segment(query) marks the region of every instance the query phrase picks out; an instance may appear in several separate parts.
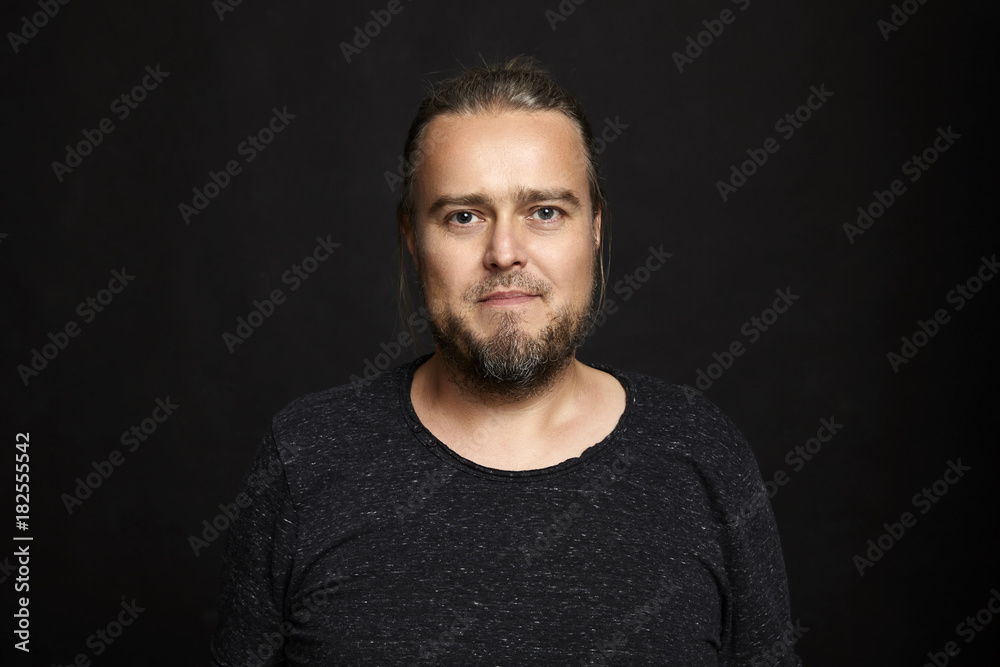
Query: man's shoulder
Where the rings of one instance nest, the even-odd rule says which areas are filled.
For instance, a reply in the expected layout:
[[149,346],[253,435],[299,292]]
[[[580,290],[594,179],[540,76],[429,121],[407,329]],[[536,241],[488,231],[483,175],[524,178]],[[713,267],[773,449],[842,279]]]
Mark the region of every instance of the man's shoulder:
[[625,372],[634,392],[634,413],[630,423],[633,436],[642,440],[648,453],[656,460],[665,460],[680,456],[710,489],[725,496],[741,498],[753,492],[759,484],[760,473],[754,453],[738,427],[723,411],[699,391],[642,373]]
[[689,407],[696,410],[704,408],[706,402],[700,392],[689,392],[688,388],[674,383],[659,377],[636,371],[629,371],[616,368],[610,368],[613,374],[625,377],[630,381],[637,391],[638,397],[647,402],[652,401],[662,404],[676,404],[678,408],[683,407]]
[[380,423],[374,412],[390,412],[399,408],[399,391],[412,361],[389,369],[373,377],[357,380],[301,395],[289,402],[274,414],[271,421],[271,427],[275,437],[286,437],[304,433],[315,433],[320,430],[331,432],[350,423],[363,423],[369,428],[376,427]]
[[601,364],[592,364],[596,367],[626,380],[639,410],[659,418],[676,420],[680,418],[687,419],[727,419],[720,409],[700,391],[686,385],[680,385],[646,373],[626,370]]
[[594,365],[627,380],[632,394],[633,423],[649,436],[666,443],[672,443],[693,456],[714,458],[718,455],[745,457],[752,454],[742,434],[733,421],[714,403],[700,391],[686,385],[680,385],[646,373],[622,370],[606,366]]

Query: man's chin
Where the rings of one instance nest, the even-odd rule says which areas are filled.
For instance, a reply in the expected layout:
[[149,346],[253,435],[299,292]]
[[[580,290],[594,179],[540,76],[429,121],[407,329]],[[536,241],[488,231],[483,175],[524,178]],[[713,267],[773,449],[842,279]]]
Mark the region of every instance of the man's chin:
[[459,359],[452,359],[452,368],[457,371],[455,378],[463,389],[493,399],[519,400],[540,394],[553,383],[560,371],[568,366],[573,357],[573,351],[558,356],[541,358],[516,353],[508,354],[509,350],[484,352],[478,350],[472,356]]
[[502,338],[516,337],[519,342],[527,343],[532,340],[540,340],[543,335],[543,330],[551,323],[537,318],[527,318],[514,313],[498,313],[491,316],[479,318],[467,329],[466,337],[474,339],[482,346]]
[[573,360],[579,341],[574,335],[575,319],[565,313],[544,325],[537,325],[511,312],[501,317],[490,318],[488,322],[475,326],[456,318],[449,319],[444,331],[435,331],[435,340],[454,381],[463,390],[494,399],[518,400],[542,393]]

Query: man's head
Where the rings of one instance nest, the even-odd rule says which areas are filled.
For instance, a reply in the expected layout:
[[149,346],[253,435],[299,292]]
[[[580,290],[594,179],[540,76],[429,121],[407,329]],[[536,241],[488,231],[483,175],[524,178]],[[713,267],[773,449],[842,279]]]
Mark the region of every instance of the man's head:
[[[603,297],[604,273],[601,257],[607,230],[606,204],[598,178],[594,138],[579,103],[527,58],[517,58],[501,66],[470,70],[435,87],[420,106],[404,150],[404,185],[398,211],[400,243],[412,253],[437,349],[462,380],[481,393],[514,398],[534,393],[570,362],[591,325]],[[401,297],[407,294],[401,253]]]

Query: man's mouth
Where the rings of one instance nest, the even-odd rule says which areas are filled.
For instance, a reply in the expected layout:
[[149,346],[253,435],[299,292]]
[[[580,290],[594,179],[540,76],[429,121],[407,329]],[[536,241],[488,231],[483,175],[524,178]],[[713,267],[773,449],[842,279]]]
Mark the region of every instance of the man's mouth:
[[511,306],[523,304],[539,297],[530,293],[518,290],[503,290],[492,292],[480,300],[479,303],[492,306]]

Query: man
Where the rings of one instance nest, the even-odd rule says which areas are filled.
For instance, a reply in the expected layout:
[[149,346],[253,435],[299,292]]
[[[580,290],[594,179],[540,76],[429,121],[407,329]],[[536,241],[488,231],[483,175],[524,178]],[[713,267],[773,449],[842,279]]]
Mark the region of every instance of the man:
[[437,86],[419,108],[404,149],[407,168],[399,213],[400,238],[412,256],[436,351],[378,377],[358,391],[348,385],[302,397],[277,413],[245,484],[251,501],[232,526],[228,542],[219,623],[212,648],[215,665],[437,664],[442,665],[799,665],[792,646],[804,630],[790,622],[785,571],[775,524],[752,453],[732,423],[707,401],[654,378],[578,361],[575,357],[603,298],[607,210],[597,174],[595,143],[580,104],[530,61],[519,57],[503,65],[470,70]]

